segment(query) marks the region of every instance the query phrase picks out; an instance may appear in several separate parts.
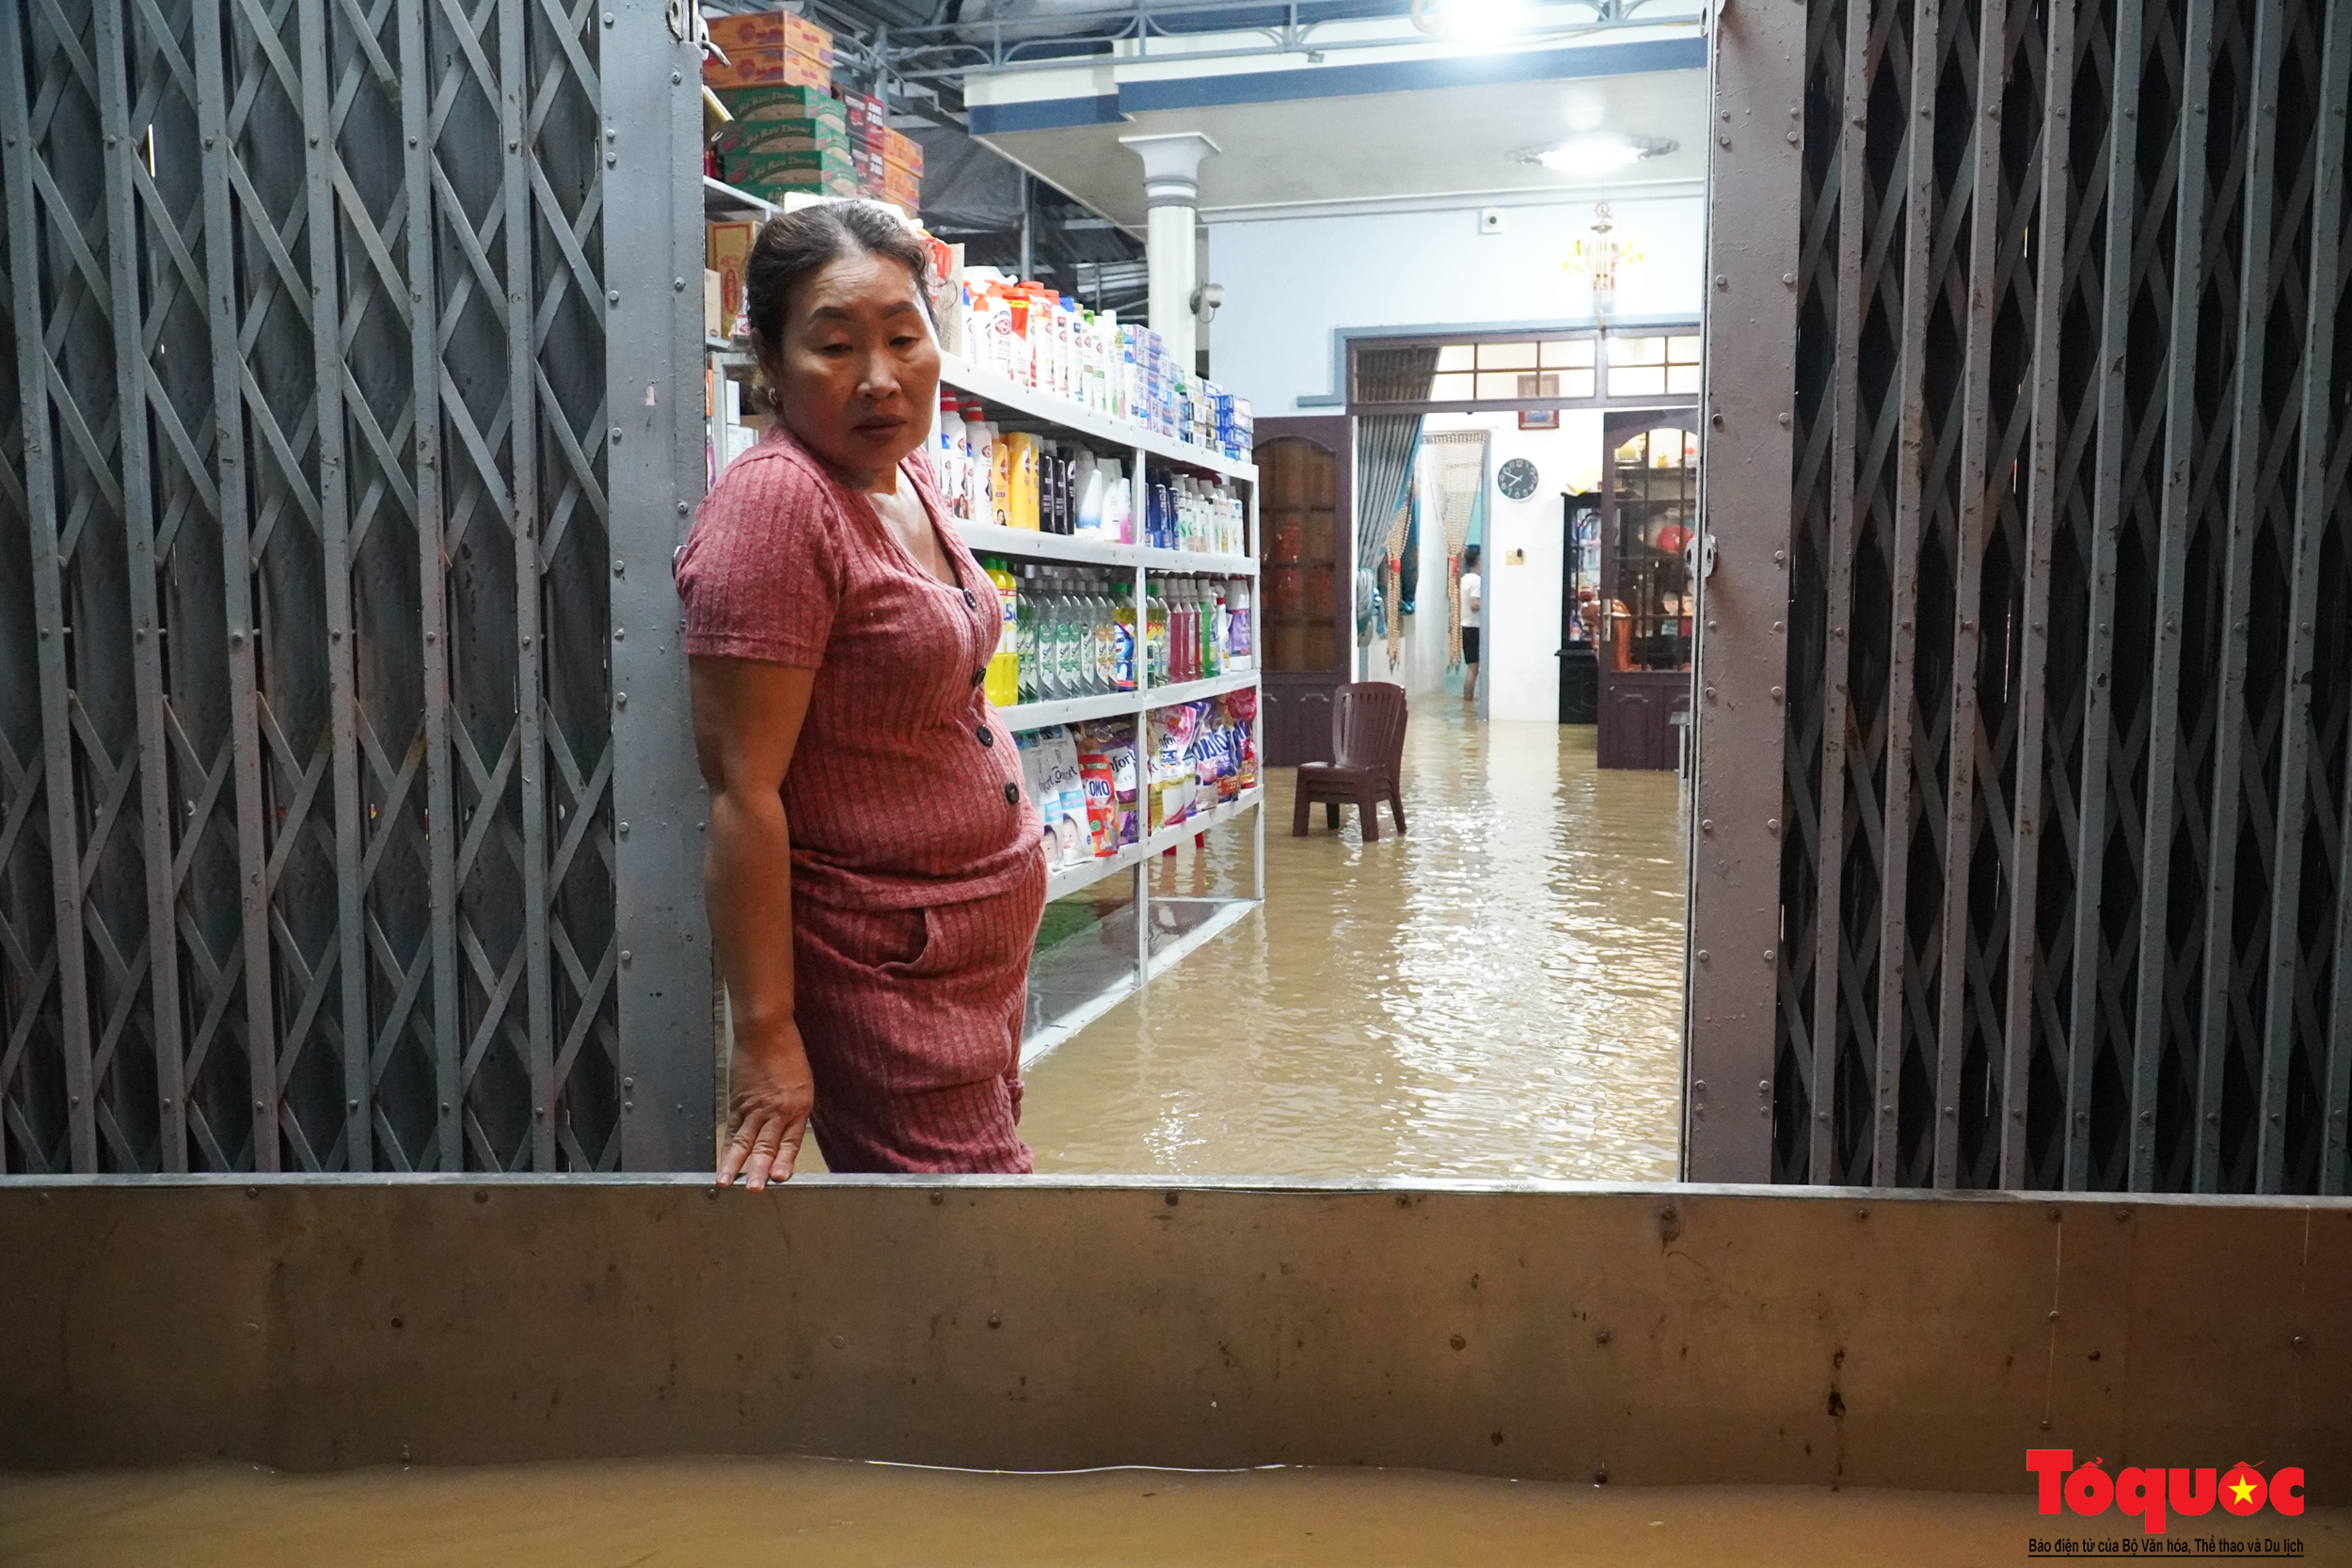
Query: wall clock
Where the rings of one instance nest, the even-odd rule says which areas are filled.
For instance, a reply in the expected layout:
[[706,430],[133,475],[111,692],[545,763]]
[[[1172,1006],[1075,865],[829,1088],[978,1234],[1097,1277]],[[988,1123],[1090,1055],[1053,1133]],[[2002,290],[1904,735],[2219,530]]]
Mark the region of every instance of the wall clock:
[[1538,471],[1532,462],[1522,457],[1515,457],[1505,462],[1499,471],[1497,483],[1503,496],[1514,500],[1524,500],[1535,493],[1539,481]]

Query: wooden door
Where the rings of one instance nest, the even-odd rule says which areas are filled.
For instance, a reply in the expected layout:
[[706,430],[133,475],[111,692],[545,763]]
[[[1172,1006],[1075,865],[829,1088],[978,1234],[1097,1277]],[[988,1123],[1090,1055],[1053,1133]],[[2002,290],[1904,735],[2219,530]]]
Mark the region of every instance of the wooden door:
[[1336,689],[1349,678],[1352,484],[1348,419],[1343,417],[1260,419],[1254,457],[1259,467],[1262,608],[1260,614],[1264,761],[1269,768],[1331,760],[1331,716]]

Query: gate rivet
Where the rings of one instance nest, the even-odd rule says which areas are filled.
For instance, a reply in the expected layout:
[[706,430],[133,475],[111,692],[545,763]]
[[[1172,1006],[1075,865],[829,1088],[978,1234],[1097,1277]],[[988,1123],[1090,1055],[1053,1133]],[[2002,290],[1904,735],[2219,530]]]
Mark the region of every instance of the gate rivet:
[[1762,954],[1763,961],[1768,965],[1773,963],[1775,957],[1775,949],[1766,948]]
[[682,74],[674,71],[671,77],[671,81],[673,85],[682,85]]
[[1713,826],[1711,819],[1701,819],[1700,828],[1703,832],[1711,832]]
[[673,285],[675,291],[683,291],[685,284],[685,280],[681,277],[675,277]]
[[1711,701],[1715,699],[1717,694],[1714,688],[1710,687],[1705,689],[1705,695],[1708,700]]
[[1697,950],[1696,957],[1699,962],[1706,963],[1709,961],[1710,956],[1708,950]]
[[626,967],[631,965],[633,955],[631,950],[623,950],[619,956],[621,964]]

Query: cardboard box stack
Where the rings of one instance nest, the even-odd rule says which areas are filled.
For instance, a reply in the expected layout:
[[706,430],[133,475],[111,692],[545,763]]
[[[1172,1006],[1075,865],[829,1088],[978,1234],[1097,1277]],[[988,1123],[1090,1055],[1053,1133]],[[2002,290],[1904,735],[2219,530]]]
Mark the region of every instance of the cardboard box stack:
[[777,202],[789,191],[845,196],[857,194],[846,118],[830,87],[834,50],[831,33],[803,18],[779,9],[709,19],[710,35],[729,63],[706,62],[705,77],[734,119],[713,142],[719,178],[765,199]]
[[779,9],[708,19],[710,39],[727,57],[727,64],[705,61],[705,83],[717,90],[769,87],[829,87],[834,58],[834,41],[828,30],[805,19]]
[[853,167],[866,196],[896,204],[912,216],[919,213],[922,155],[918,143],[888,127],[886,107],[881,99],[858,94],[846,94],[845,103]]

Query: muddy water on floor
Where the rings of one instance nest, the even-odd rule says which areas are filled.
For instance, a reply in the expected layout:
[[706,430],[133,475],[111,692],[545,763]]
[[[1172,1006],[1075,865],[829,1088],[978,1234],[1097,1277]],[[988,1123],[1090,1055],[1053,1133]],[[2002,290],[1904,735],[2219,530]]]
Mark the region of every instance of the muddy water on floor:
[[[294,1478],[230,1467],[39,1478],[0,1476],[0,1560],[17,1568],[296,1564],[339,1568],[645,1568],[759,1562],[803,1568],[1043,1568],[1116,1563],[1150,1568],[1300,1564],[1583,1568],[1818,1568],[1829,1564],[1897,1564],[1911,1568],[2025,1560],[2029,1537],[2115,1538],[2137,1521],[2038,1517],[2029,1497],[1783,1488],[1644,1488],[1510,1481],[1406,1471],[1281,1470],[1214,1475],[1132,1471],[1054,1476],[975,1475],[803,1460],[706,1460],[353,1472]],[[2301,1541],[2305,1561],[2344,1563],[2352,1542],[2352,1510],[2311,1508],[2302,1517],[2200,1520],[2195,1534]]]
[[[1269,773],[1267,905],[1031,1067],[1024,1130],[1046,1172],[1670,1180],[1676,1168],[1684,891],[1682,804],[1674,775],[1596,769],[1591,727],[1469,722],[1456,697],[1417,704],[1408,730],[1404,789],[1409,832],[1364,844],[1352,808],[1336,835],[1316,816],[1311,837],[1289,837],[1292,775]],[[1155,868],[1158,892],[1182,895],[1247,878],[1249,835],[1245,825]]]

